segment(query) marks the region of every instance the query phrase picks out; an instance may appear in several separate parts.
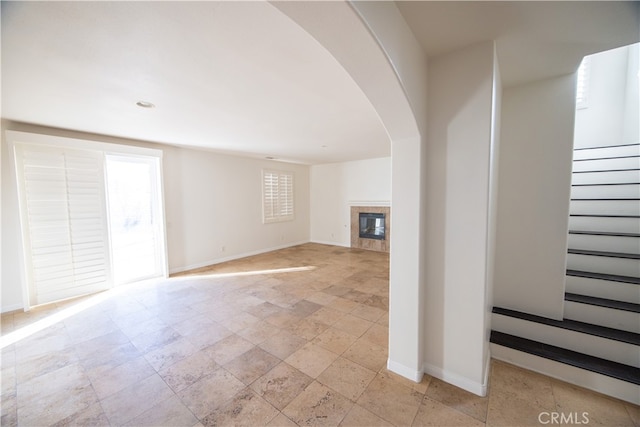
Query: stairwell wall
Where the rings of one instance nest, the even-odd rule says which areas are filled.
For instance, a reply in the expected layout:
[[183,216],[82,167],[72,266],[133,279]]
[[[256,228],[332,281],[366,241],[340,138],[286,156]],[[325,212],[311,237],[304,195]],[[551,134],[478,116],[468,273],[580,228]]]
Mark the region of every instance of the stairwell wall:
[[568,222],[572,161],[576,76],[572,74],[508,88],[503,91],[497,230],[494,293],[494,305],[560,320],[563,316]]

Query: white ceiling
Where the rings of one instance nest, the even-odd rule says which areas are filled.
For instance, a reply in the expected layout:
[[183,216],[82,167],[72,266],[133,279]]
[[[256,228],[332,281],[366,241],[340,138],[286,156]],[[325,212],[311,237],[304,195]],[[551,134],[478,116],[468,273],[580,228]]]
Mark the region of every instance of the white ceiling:
[[[272,5],[262,2],[2,2],[2,117],[11,120],[120,137],[201,148],[258,157],[272,156],[282,160],[313,164],[389,156],[389,139],[375,110],[353,80],[321,45]],[[428,55],[436,55],[481,41],[496,39],[503,81],[509,85],[574,71],[582,55],[638,41],[638,2],[416,2],[398,2],[399,8]],[[134,104],[140,100],[153,102],[157,108],[143,109]]]

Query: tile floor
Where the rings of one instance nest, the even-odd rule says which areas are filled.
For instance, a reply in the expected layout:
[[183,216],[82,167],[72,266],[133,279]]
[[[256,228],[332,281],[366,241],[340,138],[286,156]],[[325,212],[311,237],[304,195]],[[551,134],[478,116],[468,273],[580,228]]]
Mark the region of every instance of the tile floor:
[[82,425],[182,426],[266,425],[273,426],[320,425],[339,426],[494,426],[539,425],[540,412],[587,413],[588,425],[640,426],[640,408],[494,360],[488,397],[480,398],[428,376],[418,385],[386,371],[388,324],[388,254],[309,244],[202,269],[165,280],[131,285],[90,297],[2,316],[2,341],[15,340],[16,334],[53,320],[49,326],[2,349],[1,426]]

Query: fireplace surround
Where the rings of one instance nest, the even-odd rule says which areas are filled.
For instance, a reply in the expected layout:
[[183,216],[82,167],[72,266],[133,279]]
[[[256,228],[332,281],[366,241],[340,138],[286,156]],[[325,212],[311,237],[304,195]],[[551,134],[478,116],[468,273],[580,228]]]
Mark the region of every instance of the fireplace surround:
[[390,207],[386,206],[351,206],[351,247],[382,252],[389,252],[390,248]]

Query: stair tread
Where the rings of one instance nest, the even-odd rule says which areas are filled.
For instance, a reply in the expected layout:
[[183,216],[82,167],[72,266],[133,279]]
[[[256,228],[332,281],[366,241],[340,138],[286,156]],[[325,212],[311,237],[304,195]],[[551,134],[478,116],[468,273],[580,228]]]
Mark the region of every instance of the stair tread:
[[571,214],[568,216],[573,217],[582,217],[603,218],[640,218],[640,216],[638,215],[625,215],[603,214]]
[[590,296],[571,293],[565,293],[565,301],[569,301],[574,302],[592,305],[609,308],[631,312],[640,313],[640,304],[633,303],[614,300]]
[[507,347],[583,369],[635,384],[640,385],[640,368],[619,363],[550,345],[504,333],[492,330],[489,338],[492,343]]
[[608,257],[630,259],[640,259],[640,254],[625,253],[604,251],[591,250],[577,249],[571,248],[567,250],[569,254],[583,255],[596,256]]
[[629,198],[601,198],[594,197],[590,198],[571,198],[570,201],[639,201],[640,199],[631,197]]
[[603,157],[599,157],[580,159],[574,159],[573,162],[593,161],[602,160],[610,160],[628,158],[636,158],[640,157],[640,155],[634,154],[630,155],[615,156]]
[[623,169],[617,169],[597,170],[577,171],[573,171],[571,172],[575,174],[582,173],[592,173],[613,172],[620,172],[639,171],[640,169],[640,168],[627,168]]
[[569,230],[569,234],[584,235],[597,235],[604,236],[627,237],[640,237],[640,233],[633,233],[617,232],[595,231],[573,230]]
[[640,185],[640,182],[617,182],[613,183],[588,183],[572,184],[572,187],[578,187],[597,186],[614,186],[635,185]]
[[640,285],[640,278],[633,277],[601,273],[590,272],[577,270],[566,270],[566,274],[570,276],[586,278],[602,280],[633,284]]
[[635,142],[637,143],[618,144],[614,145],[609,145],[590,147],[584,147],[574,148],[574,151],[583,151],[595,149],[602,149],[615,148],[633,146],[640,145],[640,143]]
[[592,324],[569,319],[557,320],[545,317],[498,307],[493,307],[493,313],[537,323],[591,335],[640,346],[640,334]]

